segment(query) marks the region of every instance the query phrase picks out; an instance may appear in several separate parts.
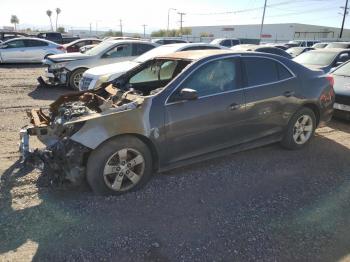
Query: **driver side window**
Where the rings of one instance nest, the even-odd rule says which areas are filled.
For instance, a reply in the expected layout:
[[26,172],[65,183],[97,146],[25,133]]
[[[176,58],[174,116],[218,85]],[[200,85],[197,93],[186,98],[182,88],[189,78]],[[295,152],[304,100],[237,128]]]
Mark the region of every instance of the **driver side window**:
[[113,58],[122,57],[131,56],[132,54],[132,52],[131,45],[126,44],[124,45],[119,45],[113,48],[106,52],[103,56],[103,58]]
[[238,77],[237,70],[239,66],[238,61],[232,57],[228,59],[222,59],[210,62],[202,66],[190,75],[184,82],[179,89],[188,88],[197,91],[199,97],[217,94],[224,92],[233,90],[238,88]]
[[6,43],[7,47],[5,48],[21,48],[25,46],[23,40],[17,40],[13,41]]

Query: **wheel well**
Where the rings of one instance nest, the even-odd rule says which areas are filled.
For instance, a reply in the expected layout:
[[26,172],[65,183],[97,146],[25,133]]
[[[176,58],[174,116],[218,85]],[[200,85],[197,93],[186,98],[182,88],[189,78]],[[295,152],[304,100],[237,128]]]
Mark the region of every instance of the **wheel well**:
[[307,104],[305,104],[302,106],[310,109],[314,112],[316,119],[316,125],[318,125],[320,120],[320,111],[318,107],[317,106],[317,105],[309,103]]
[[147,146],[150,150],[152,155],[152,165],[154,170],[158,170],[159,168],[159,158],[158,153],[155,146],[152,141],[148,138],[142,135],[133,133],[126,133],[128,134],[117,135],[112,137],[100,144],[102,144],[108,141],[109,140],[114,139],[118,137],[127,136],[132,136],[137,138],[147,145]]

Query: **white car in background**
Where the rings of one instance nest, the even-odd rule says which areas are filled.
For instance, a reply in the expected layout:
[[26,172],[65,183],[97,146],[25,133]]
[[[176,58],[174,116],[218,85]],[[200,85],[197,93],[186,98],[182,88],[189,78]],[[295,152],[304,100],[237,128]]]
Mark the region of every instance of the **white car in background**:
[[8,40],[0,44],[0,63],[35,63],[40,62],[44,59],[51,55],[65,53],[65,50],[63,46],[47,40],[43,39],[22,37]]
[[79,84],[79,90],[87,90],[94,89],[98,88],[101,84],[115,80],[117,78],[124,73],[144,62],[155,57],[181,51],[199,50],[212,49],[229,49],[222,46],[203,43],[179,43],[173,44],[163,45],[151,50],[144,54],[133,60],[126,61],[102,66],[95,67],[88,70],[84,73],[82,78]]
[[158,46],[157,44],[146,41],[136,40],[106,40],[84,53],[76,52],[51,56],[43,61],[44,65],[47,65],[46,76],[51,84],[56,85],[65,85],[70,87],[78,91],[79,83],[84,72],[89,69],[94,67],[118,62],[131,60],[148,51]]

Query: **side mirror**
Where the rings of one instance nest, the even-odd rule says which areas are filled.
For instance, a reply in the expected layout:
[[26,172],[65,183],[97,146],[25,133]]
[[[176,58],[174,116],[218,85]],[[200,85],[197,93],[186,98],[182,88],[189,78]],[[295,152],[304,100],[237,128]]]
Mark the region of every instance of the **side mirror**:
[[5,43],[4,45],[0,45],[0,49],[4,49],[8,47],[7,46]]
[[336,62],[336,67],[343,64],[345,62],[339,61]]
[[180,92],[180,98],[183,100],[194,100],[198,98],[198,94],[197,91],[189,88],[183,88]]

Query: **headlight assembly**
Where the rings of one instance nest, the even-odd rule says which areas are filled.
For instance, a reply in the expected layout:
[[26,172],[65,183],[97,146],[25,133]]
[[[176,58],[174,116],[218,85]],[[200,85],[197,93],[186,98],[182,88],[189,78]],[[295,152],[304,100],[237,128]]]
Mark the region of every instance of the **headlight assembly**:
[[51,69],[60,69],[64,67],[69,63],[67,62],[63,62],[59,63],[55,63],[51,65]]

